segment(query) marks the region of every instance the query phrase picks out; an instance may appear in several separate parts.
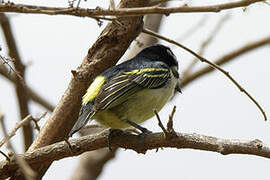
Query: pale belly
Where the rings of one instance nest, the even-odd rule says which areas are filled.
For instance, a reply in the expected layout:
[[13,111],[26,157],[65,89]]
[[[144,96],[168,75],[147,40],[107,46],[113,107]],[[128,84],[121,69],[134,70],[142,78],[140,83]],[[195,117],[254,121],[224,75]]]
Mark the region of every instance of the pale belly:
[[122,121],[127,120],[132,121],[139,124],[149,119],[154,116],[153,110],[155,109],[158,111],[160,111],[172,96],[174,92],[177,80],[173,78],[167,85],[165,88],[159,89],[146,89],[133,95],[129,97],[127,101],[115,107],[105,110],[101,111],[94,115],[93,119],[96,119],[100,123],[105,126],[113,128],[123,128],[130,127],[130,125]]

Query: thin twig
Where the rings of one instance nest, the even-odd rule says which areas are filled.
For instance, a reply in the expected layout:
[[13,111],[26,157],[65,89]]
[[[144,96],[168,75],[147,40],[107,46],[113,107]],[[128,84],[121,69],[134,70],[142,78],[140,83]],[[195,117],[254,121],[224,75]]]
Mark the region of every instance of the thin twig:
[[70,8],[60,8],[54,7],[38,6],[19,4],[10,3],[6,3],[0,4],[0,12],[9,12],[37,14],[56,15],[69,15],[81,17],[86,17],[97,18],[101,16],[116,16],[120,17],[129,16],[139,16],[149,14],[161,14],[168,15],[172,13],[191,13],[214,12],[221,12],[219,11],[230,9],[242,7],[246,7],[252,4],[259,2],[263,2],[266,0],[242,0],[238,1],[207,6],[199,6],[191,7],[187,6],[179,7],[155,7],[157,6],[152,7],[132,8],[122,8],[114,10],[97,8],[96,9],[74,8],[68,7]]
[[[212,41],[216,36],[223,26],[225,22],[229,19],[230,15],[228,14],[224,16],[223,16],[216,25],[212,32],[210,33],[209,34],[209,35],[201,44],[200,48],[198,52],[198,53],[201,57],[203,55],[206,48]],[[186,69],[182,74],[182,77],[183,79],[187,76],[198,61],[195,57]]]
[[154,112],[157,118],[159,127],[161,128],[164,134],[165,138],[168,136],[168,132],[167,131],[162,123],[162,122],[158,113],[156,109],[154,109]]
[[[27,163],[24,159],[16,154],[14,149],[11,143],[7,140],[7,148],[11,151],[13,152],[13,156],[18,165],[21,169],[24,175],[27,180],[35,180],[36,178],[36,174]],[[5,139],[8,139],[8,135],[5,127],[3,115],[0,112],[0,122]]]
[[110,0],[110,8],[111,10],[115,10],[116,8],[114,0]]
[[47,112],[43,113],[40,117],[36,118],[33,118],[32,115],[29,115],[22,120],[17,123],[16,124],[15,126],[8,135],[3,138],[0,142],[0,147],[11,139],[16,133],[18,129],[27,124],[32,120],[37,123],[38,121],[44,117],[45,117],[46,113]]
[[[30,98],[35,102],[39,104],[48,110],[52,112],[54,108],[54,106],[48,102],[45,98],[42,97],[32,89],[26,84],[25,84],[24,88],[25,88],[27,92],[28,98]],[[4,65],[0,65],[0,74],[7,79],[13,83],[16,83],[16,77],[15,73],[11,73]],[[1,59],[1,55],[0,57]]]
[[170,133],[175,134],[175,132],[173,126],[173,118],[176,111],[176,106],[174,106],[170,115],[169,114],[169,119],[167,123],[167,131]]
[[[16,79],[15,83],[15,87],[17,98],[19,108],[20,116],[21,119],[25,118],[29,113],[29,100],[27,97],[27,92],[25,89],[25,66],[23,63],[18,50],[16,41],[13,32],[11,24],[8,17],[5,14],[1,13],[0,16],[0,25],[3,31],[4,36],[8,50],[8,54],[12,60],[12,61],[14,65],[14,69],[17,76]],[[33,130],[31,125],[26,123],[22,130],[23,131],[24,149],[25,151],[29,148],[33,141]],[[20,76],[17,75],[19,74]]]
[[218,70],[224,74],[227,77],[237,86],[240,91],[247,95],[250,100],[258,107],[262,114],[265,120],[267,120],[267,117],[263,109],[253,97],[237,82],[229,73],[214,63],[210,61],[209,61],[203,57],[200,56],[190,49],[179,43],[173,40],[172,40],[160,35],[159,34],[147,29],[143,29],[142,32],[156,37],[166,41],[170,43],[174,44],[177,46],[178,46],[187,51],[197,58],[202,62],[209,64],[212,67]]
[[[0,150],[0,153],[5,157],[7,161],[11,161],[10,160],[9,156],[5,154],[5,153]],[[0,116],[0,118],[1,118],[1,117]]]
[[203,16],[198,22],[188,29],[182,34],[181,33],[180,37],[178,37],[176,41],[180,41],[182,42],[187,39],[196,32],[205,25],[208,19],[208,15],[203,15]]
[[[214,63],[220,66],[230,62],[240,56],[244,54],[252,51],[259,48],[270,44],[270,37],[269,35],[267,36],[262,38],[258,40],[251,42],[248,43],[243,46],[232,51],[226,54],[214,61]],[[183,79],[181,83],[181,86],[184,87],[195,80],[202,76],[214,71],[215,70],[213,67],[209,66],[207,66],[195,72],[184,78]]]
[[6,65],[7,65],[10,70],[9,72],[10,74],[10,71],[14,72],[15,75],[19,78],[20,78],[21,81],[24,82],[23,78],[19,73],[19,72],[14,69],[14,68],[8,63],[12,61],[12,60],[1,55],[0,54],[0,59],[1,59],[3,63],[1,64]]

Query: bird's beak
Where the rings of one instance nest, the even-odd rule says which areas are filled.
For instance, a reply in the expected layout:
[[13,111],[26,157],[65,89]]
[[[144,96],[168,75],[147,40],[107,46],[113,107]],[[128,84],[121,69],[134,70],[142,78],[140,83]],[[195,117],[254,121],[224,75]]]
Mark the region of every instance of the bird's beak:
[[179,75],[178,70],[176,66],[172,66],[171,69],[172,72],[175,78],[179,79]]
[[179,92],[180,93],[182,93],[180,85],[180,81],[178,79],[177,84],[175,88],[175,90]]
[[180,76],[179,75],[177,66],[173,66],[172,65],[171,70],[174,76],[178,81],[177,82],[177,86],[176,84],[175,90],[181,93],[183,92],[181,92],[180,83],[180,77],[179,79]]

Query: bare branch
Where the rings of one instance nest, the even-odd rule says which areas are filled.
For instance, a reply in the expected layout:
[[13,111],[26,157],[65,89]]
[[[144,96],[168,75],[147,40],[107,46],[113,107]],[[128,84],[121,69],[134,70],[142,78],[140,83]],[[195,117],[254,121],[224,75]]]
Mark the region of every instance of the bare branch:
[[17,123],[16,124],[15,126],[7,136],[0,141],[0,147],[12,138],[16,133],[18,129],[24,126],[30,122],[31,120],[35,122],[35,124],[46,115],[46,112],[41,115],[41,116],[37,118],[33,118],[32,115],[29,115],[27,116],[22,120]]
[[[200,30],[200,28],[204,26],[208,19],[208,15],[204,15],[198,22],[188,29],[181,35],[180,36],[176,41],[181,42],[182,42],[187,39],[192,35],[199,30]],[[155,32],[157,32],[156,30]]]
[[[152,133],[145,137],[144,142],[144,147],[148,150],[164,147],[168,147],[180,149],[190,149],[210,151],[220,153],[224,155],[231,154],[245,154],[258,156],[268,158],[270,158],[270,146],[265,144],[258,140],[249,141],[234,139],[225,139],[202,135],[193,133],[194,134],[182,133],[176,133],[177,136],[170,139],[165,139],[163,133]],[[107,147],[108,129],[99,134],[85,136],[75,139],[69,140],[73,148],[72,153],[65,142],[61,142],[57,143],[37,149],[31,152],[25,153],[22,157],[31,165],[54,161],[67,157],[76,156],[85,152]],[[126,149],[131,149],[139,153],[144,152],[142,151],[140,138],[135,135],[123,132],[122,134],[113,138],[111,144],[114,147],[120,147]],[[0,178],[5,178],[11,175],[14,170],[18,168],[17,164],[13,161],[9,162],[2,161],[0,164]]]
[[227,3],[213,5],[207,6],[187,7],[189,6],[179,7],[152,7],[134,8],[136,7],[128,8],[122,8],[113,10],[107,9],[96,8],[96,9],[72,8],[71,7],[67,8],[48,7],[42,6],[36,6],[19,4],[9,3],[0,4],[0,12],[9,12],[37,14],[58,15],[69,15],[81,17],[87,17],[98,18],[104,16],[139,16],[149,14],[161,14],[168,15],[174,13],[188,13],[217,12],[221,12],[219,11],[230,9],[242,7],[246,7],[252,4],[259,2],[263,2],[266,0],[242,0],[238,1]]
[[115,157],[117,148],[116,148],[111,151],[107,148],[104,148],[88,152],[81,155],[80,162],[76,169],[75,168],[74,173],[72,176],[71,180],[83,180],[87,179],[88,180],[95,180],[99,177],[103,170],[104,165]]
[[[11,161],[10,160],[9,156],[5,154],[5,153],[0,150],[0,153],[5,157],[7,161]],[[0,116],[0,118],[1,118],[1,117]]]
[[[5,14],[1,13],[0,16],[0,24],[3,31],[7,46],[9,51],[9,55],[13,60],[15,70],[16,74],[18,74],[21,76],[16,76],[15,85],[15,89],[16,91],[20,114],[21,119],[25,118],[29,113],[28,102],[27,93],[24,88],[25,84],[24,77],[25,71],[25,67],[20,57],[15,40],[10,23],[8,18]],[[29,124],[26,123],[23,127],[23,129],[24,147],[25,151],[29,148],[32,143],[33,139],[33,133],[32,126],[28,123]]]
[[[109,161],[115,157],[115,150],[112,152],[106,149],[102,149],[94,151],[93,151],[83,155],[80,160],[77,167],[72,176],[72,179],[76,180],[85,179],[97,179],[98,176],[102,173],[104,165]],[[157,38],[149,36],[145,34],[141,33],[136,39],[137,43],[133,44],[132,48],[128,51],[128,54],[121,60],[126,60],[132,58],[140,51],[145,47],[149,46],[157,42]],[[162,19],[162,15],[160,14],[149,14],[151,15],[146,15],[144,18],[144,27],[146,27],[154,31],[158,32]],[[87,135],[95,133],[95,130],[89,128],[85,128],[79,132],[81,133],[79,134],[86,135]],[[115,2],[112,0],[109,2],[111,3],[110,7],[114,7],[113,3]],[[165,2],[162,6],[166,6]]]
[[[28,98],[30,98],[35,102],[39,104],[48,110],[52,112],[54,108],[54,106],[47,101],[47,100],[42,97],[32,89],[26,84],[25,84],[24,88],[26,89]],[[13,83],[17,82],[16,81],[16,75],[8,70],[8,69],[4,67],[6,66],[0,65],[0,74],[7,79]]]
[[172,110],[170,116],[169,114],[169,119],[167,123],[167,131],[170,133],[174,134],[175,132],[173,126],[173,118],[176,111],[176,106],[174,106]]
[[156,109],[154,109],[154,114],[155,114],[158,121],[158,125],[162,130],[164,134],[165,138],[168,137],[168,133],[163,124],[162,123],[162,122],[158,113]]
[[4,121],[3,115],[0,112],[0,122],[2,129],[3,135],[4,133],[4,138],[7,139],[7,148],[11,150],[13,152],[13,156],[15,161],[18,165],[18,166],[22,171],[24,175],[27,180],[35,180],[36,174],[27,163],[22,157],[17,156],[14,149],[12,145],[9,141],[9,140],[5,126]]
[[[96,41],[89,50],[87,55],[84,59],[82,63],[73,74],[73,76],[65,93],[49,119],[48,119],[38,135],[37,139],[34,142],[29,149],[28,152],[30,152],[41,147],[63,140],[67,135],[77,120],[81,102],[81,98],[89,85],[92,82],[93,78],[108,68],[114,65],[125,52],[134,38],[141,32],[142,26],[142,17],[131,17],[127,18],[120,18],[119,23],[113,22],[109,23],[102,32]],[[122,0],[117,8],[132,7],[147,6],[148,1],[135,0],[131,1],[126,0]],[[41,164],[36,164],[33,168],[38,174],[38,179],[40,179],[46,171],[50,164],[43,163]],[[19,171],[13,173],[12,179],[20,179],[21,175]]]
[[208,60],[201,56],[200,56],[190,49],[175,41],[167,38],[158,34],[154,32],[149,30],[143,29],[142,33],[143,32],[153,36],[157,37],[168,42],[176,45],[187,51],[197,58],[202,62],[206,63],[212,67],[218,70],[222,73],[233,82],[233,84],[237,86],[240,91],[247,95],[247,96],[258,108],[262,114],[265,120],[267,120],[267,117],[263,109],[255,99],[239,84],[229,73],[216,64]]
[[[1,55],[0,54],[0,58],[3,63],[1,64],[5,65],[2,67],[6,67],[4,66],[7,65],[9,69],[9,73],[13,72],[18,78],[20,78],[21,81],[23,81],[23,79],[21,75],[11,66],[9,62],[12,62],[12,60],[8,58]],[[0,18],[0,24],[1,22],[1,16]],[[16,78],[15,76],[14,78]]]
[[[224,16],[223,16],[216,25],[212,32],[210,33],[209,34],[209,35],[201,44],[200,48],[198,52],[198,53],[201,57],[203,55],[206,48],[212,41],[215,37],[219,31],[223,26],[225,21],[226,22],[228,20],[230,15],[228,14]],[[190,72],[195,65],[198,61],[195,57],[186,69],[182,74],[182,78],[184,79]]]
[[[150,36],[147,35],[143,33],[141,33],[136,39],[136,44],[132,46],[132,48],[125,57],[124,61],[125,60],[130,59],[134,57],[137,54],[144,48],[154,44],[158,42],[157,38]],[[158,32],[159,32],[160,27],[163,17],[161,14],[149,14],[151,15],[146,15],[144,18],[144,27],[153,31]],[[164,3],[160,6],[166,7],[167,3]]]
[[[249,43],[239,48],[228,53],[214,61],[216,65],[223,65],[246,53],[250,52],[256,49],[270,44],[270,36],[267,36],[263,38]],[[195,80],[202,76],[214,71],[214,68],[208,66],[194,73],[189,75],[190,76],[185,77],[181,83],[181,86],[184,87]]]

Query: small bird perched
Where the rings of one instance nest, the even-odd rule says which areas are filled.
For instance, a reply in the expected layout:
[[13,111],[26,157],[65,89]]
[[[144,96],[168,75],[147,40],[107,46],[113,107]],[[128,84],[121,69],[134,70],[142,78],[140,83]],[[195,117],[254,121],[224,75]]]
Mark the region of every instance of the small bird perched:
[[138,125],[154,116],[154,109],[160,111],[163,107],[174,94],[176,90],[180,92],[180,88],[178,68],[178,63],[175,56],[171,50],[166,46],[157,44],[144,49],[133,58],[118,65],[112,67],[108,69],[95,78],[82,99],[82,105],[79,117],[69,134],[71,136],[82,128],[90,119],[94,119],[104,126],[115,129],[124,128],[132,126],[140,130],[144,133],[148,131],[148,130]]

